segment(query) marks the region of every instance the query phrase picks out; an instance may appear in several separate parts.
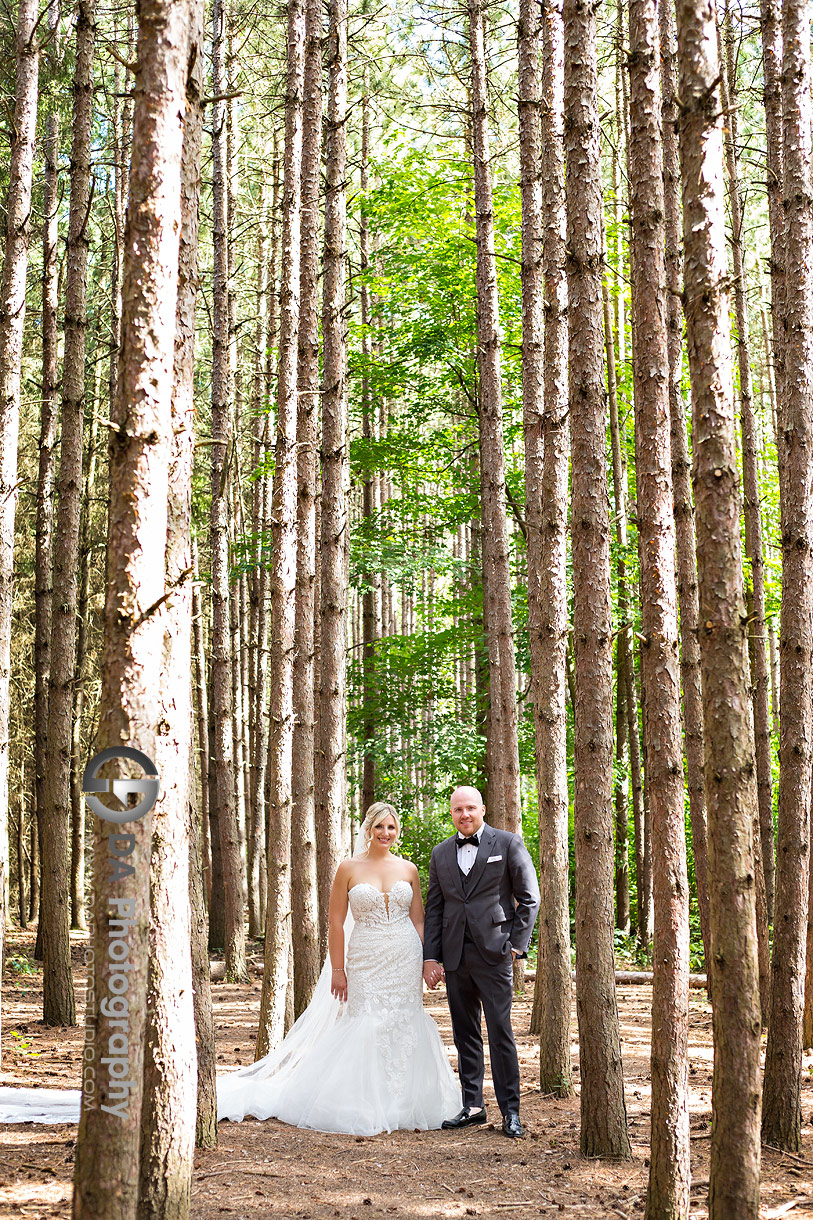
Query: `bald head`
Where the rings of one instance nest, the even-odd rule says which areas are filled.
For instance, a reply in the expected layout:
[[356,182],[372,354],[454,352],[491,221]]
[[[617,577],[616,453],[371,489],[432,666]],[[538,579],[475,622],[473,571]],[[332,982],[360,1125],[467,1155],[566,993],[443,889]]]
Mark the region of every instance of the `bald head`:
[[471,786],[459,786],[453,791],[450,801],[450,807],[452,820],[457,830],[466,837],[478,832],[483,823],[485,815],[485,809],[481,793],[475,788]]

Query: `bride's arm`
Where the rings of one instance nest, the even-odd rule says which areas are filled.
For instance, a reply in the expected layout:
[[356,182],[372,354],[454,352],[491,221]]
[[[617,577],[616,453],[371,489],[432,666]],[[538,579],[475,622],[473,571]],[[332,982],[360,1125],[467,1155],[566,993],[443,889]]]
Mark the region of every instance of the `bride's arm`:
[[344,861],[339,866],[332,886],[329,903],[329,921],[328,940],[329,956],[331,964],[331,993],[341,1001],[347,1001],[347,981],[344,966],[345,961],[344,926],[348,908],[348,880],[351,861]]
[[412,867],[412,874],[409,879],[412,885],[413,891],[413,897],[409,913],[412,921],[416,928],[422,943],[424,938],[424,910],[421,891],[420,879],[417,867],[413,863]]

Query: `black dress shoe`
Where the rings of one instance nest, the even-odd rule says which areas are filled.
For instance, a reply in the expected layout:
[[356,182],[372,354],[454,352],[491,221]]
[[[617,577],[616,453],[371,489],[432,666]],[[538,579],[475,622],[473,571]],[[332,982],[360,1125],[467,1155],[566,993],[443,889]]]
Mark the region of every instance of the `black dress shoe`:
[[515,1113],[509,1113],[503,1116],[502,1128],[504,1135],[516,1139],[525,1137],[525,1132],[520,1121],[519,1115]]
[[465,1107],[453,1118],[442,1122],[441,1127],[446,1130],[463,1128],[468,1126],[482,1124],[486,1122],[486,1110],[483,1108],[473,1113],[470,1107]]

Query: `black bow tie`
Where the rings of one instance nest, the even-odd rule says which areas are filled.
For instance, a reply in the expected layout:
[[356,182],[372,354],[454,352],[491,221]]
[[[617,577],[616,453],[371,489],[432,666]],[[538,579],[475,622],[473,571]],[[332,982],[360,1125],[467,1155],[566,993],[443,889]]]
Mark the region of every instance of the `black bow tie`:
[[458,848],[468,845],[479,846],[479,834],[477,832],[468,838],[463,837],[458,834],[455,841]]

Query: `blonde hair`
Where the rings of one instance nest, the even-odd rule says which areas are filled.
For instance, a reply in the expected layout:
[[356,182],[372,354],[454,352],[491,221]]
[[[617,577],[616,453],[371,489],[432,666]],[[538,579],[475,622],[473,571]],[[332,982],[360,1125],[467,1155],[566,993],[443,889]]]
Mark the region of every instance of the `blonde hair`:
[[390,803],[383,801],[374,802],[367,810],[361,828],[361,833],[364,849],[369,849],[374,829],[388,816],[392,817],[396,824],[399,839],[401,834],[401,820],[396,810]]

